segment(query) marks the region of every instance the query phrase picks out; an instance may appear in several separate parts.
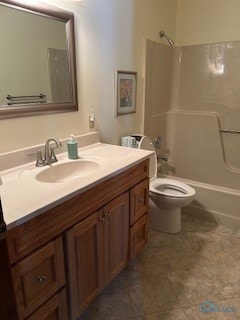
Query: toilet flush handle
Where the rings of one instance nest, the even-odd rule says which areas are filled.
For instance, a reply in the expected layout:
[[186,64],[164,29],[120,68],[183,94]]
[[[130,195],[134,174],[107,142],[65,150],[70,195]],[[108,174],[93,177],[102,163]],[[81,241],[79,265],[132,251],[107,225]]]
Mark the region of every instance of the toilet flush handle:
[[157,136],[154,140],[154,146],[156,149],[160,149],[160,148],[163,144],[163,140],[161,136]]
[[161,160],[166,161],[168,160],[168,156],[166,155],[158,155],[157,158],[157,160]]

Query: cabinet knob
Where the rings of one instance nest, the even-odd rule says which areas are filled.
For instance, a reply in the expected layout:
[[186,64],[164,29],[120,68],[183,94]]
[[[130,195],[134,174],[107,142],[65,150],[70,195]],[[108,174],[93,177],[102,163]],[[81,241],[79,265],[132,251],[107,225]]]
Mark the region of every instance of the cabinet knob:
[[44,283],[46,280],[46,276],[38,276],[38,278],[37,279],[39,283]]
[[141,203],[144,203],[144,198],[142,198],[138,201]]
[[110,212],[106,213],[105,212],[105,216],[107,219],[110,215]]
[[106,218],[104,217],[100,217],[99,220],[103,222],[105,222]]

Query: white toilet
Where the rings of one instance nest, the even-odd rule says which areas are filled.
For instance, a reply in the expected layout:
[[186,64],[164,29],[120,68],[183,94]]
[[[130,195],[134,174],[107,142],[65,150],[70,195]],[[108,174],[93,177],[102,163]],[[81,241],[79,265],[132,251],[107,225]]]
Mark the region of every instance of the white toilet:
[[140,140],[138,146],[138,148],[146,150],[154,151],[153,155],[150,159],[150,170],[149,174],[150,178],[150,186],[149,190],[150,194],[149,205],[149,224],[150,228],[164,232],[169,233],[175,233],[180,232],[181,228],[181,207],[185,206],[191,203],[194,198],[195,190],[191,187],[186,184],[173,179],[161,178],[157,178],[157,159],[155,149],[153,144],[150,138],[146,136],[140,136]]

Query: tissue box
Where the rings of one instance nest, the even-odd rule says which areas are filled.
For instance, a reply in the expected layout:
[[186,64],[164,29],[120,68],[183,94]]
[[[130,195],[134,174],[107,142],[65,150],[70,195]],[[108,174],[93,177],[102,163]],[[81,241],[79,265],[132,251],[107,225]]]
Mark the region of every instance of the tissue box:
[[134,137],[128,136],[125,136],[121,137],[121,146],[135,148],[137,147],[136,140]]

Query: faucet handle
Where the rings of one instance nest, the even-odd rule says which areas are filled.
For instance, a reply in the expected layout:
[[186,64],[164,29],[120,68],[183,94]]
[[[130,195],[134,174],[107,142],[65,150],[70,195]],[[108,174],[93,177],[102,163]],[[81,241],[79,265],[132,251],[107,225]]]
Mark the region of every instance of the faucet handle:
[[50,163],[54,163],[58,161],[55,154],[54,150],[55,148],[54,147],[50,147]]
[[36,165],[37,167],[41,167],[45,165],[44,159],[43,159],[41,150],[37,150],[37,158]]

